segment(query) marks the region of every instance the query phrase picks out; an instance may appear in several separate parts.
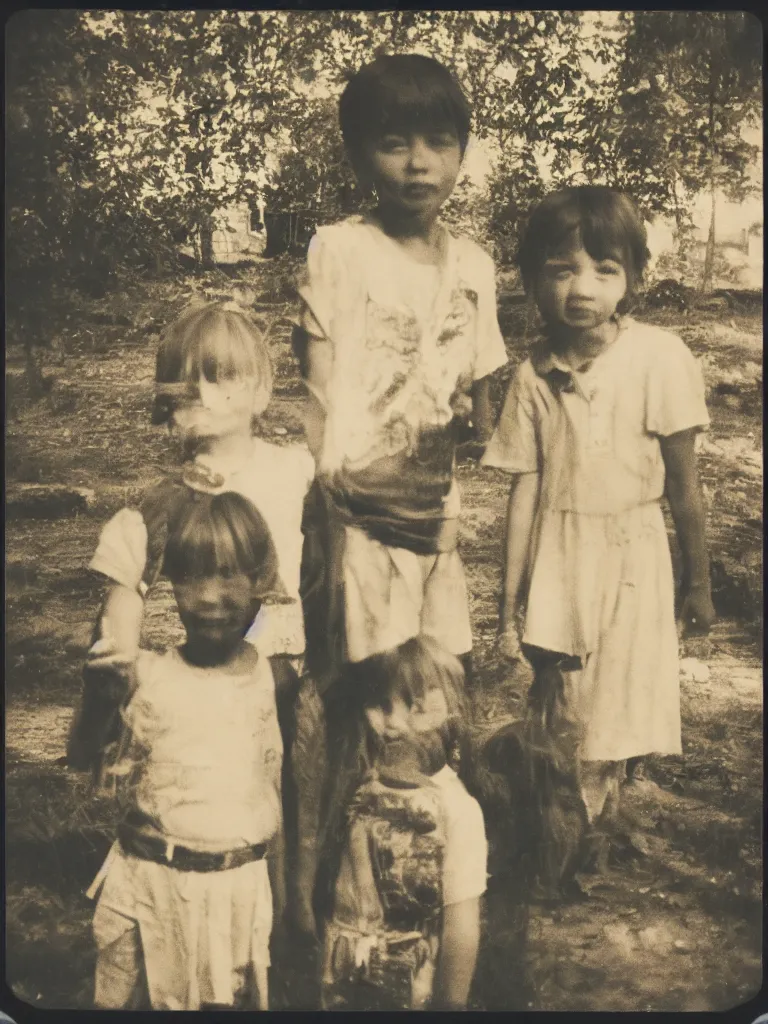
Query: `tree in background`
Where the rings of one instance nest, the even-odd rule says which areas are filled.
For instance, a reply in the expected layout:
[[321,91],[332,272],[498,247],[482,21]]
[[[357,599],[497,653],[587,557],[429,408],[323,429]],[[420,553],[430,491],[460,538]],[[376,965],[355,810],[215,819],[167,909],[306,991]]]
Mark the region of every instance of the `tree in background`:
[[42,263],[73,279],[132,260],[157,271],[182,239],[192,239],[202,266],[213,262],[212,238],[217,211],[266,193],[274,206],[308,208],[330,218],[353,210],[361,200],[343,158],[334,105],[347,76],[375,53],[415,51],[432,54],[454,69],[471,99],[475,133],[492,156],[487,188],[463,182],[445,211],[448,218],[471,228],[503,263],[513,258],[519,222],[548,187],[580,179],[605,181],[630,191],[647,214],[675,214],[682,239],[691,197],[705,189],[743,195],[754,150],[742,141],[740,131],[759,109],[759,37],[748,16],[739,13],[625,12],[618,16],[567,11],[33,11],[17,14],[8,26],[8,239],[19,263],[37,253]]
[[690,202],[703,191],[710,195],[711,217],[700,291],[710,291],[715,249],[715,203],[718,192],[739,203],[754,190],[749,175],[759,151],[744,140],[743,129],[758,124],[761,116],[761,34],[758,23],[745,12],[624,11],[619,17],[620,56],[607,76],[580,105],[580,118],[573,145],[581,157],[583,170],[589,180],[603,180],[633,195],[647,216],[662,214],[675,217],[681,276],[688,263],[691,235]]

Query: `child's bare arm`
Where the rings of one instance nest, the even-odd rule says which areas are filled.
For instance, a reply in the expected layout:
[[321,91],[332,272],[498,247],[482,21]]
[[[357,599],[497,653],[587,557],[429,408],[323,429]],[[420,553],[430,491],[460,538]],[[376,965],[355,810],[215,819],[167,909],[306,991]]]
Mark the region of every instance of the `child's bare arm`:
[[522,594],[523,585],[527,574],[533,526],[538,502],[540,477],[538,473],[517,474],[512,481],[507,513],[504,569],[500,609],[499,632],[516,637],[516,618]]
[[687,630],[692,633],[707,633],[715,617],[711,596],[709,564],[705,533],[705,511],[702,491],[697,468],[694,446],[696,430],[686,430],[660,439],[666,474],[666,492],[675,526],[683,562],[683,594],[682,619]]
[[475,971],[480,937],[480,898],[472,898],[444,907],[442,931],[434,984],[432,1010],[462,1010],[466,1008],[470,988]]
[[322,451],[326,413],[326,402],[333,364],[333,350],[330,342],[323,338],[313,337],[301,327],[294,327],[293,340],[294,351],[300,354],[301,371],[309,391],[308,403],[305,421],[305,431],[308,446],[317,463]]
[[474,382],[472,389],[472,417],[476,439],[484,445],[488,442],[493,432],[492,411],[490,397],[490,376],[486,376]]
[[135,657],[139,648],[144,609],[144,600],[138,592],[123,585],[115,583],[110,588],[106,596],[100,615],[100,635],[109,637],[113,642],[114,647],[122,656]]

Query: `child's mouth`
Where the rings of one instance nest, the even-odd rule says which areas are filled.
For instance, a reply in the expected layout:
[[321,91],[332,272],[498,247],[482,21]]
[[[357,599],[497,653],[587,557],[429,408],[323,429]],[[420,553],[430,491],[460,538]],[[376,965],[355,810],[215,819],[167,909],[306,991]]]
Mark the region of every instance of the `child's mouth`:
[[407,197],[417,199],[426,198],[433,195],[436,191],[436,186],[424,183],[405,184],[403,191]]
[[597,310],[593,307],[589,306],[569,306],[567,309],[567,313],[571,316],[576,318],[593,317],[597,314]]

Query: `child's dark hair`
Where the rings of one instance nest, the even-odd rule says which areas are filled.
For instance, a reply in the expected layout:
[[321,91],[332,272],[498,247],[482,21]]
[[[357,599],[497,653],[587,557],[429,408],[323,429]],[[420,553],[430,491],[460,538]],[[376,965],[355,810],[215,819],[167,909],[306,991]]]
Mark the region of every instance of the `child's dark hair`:
[[542,268],[548,259],[575,245],[584,248],[594,260],[613,259],[621,262],[627,277],[627,293],[619,304],[618,312],[625,312],[637,292],[650,255],[647,246],[647,234],[641,217],[634,205],[626,195],[604,186],[586,185],[563,189],[546,196],[530,215],[518,249],[518,263],[526,292],[532,292]]
[[174,506],[164,553],[163,570],[173,583],[224,572],[245,574],[253,580],[255,597],[275,596],[281,592],[277,556],[270,532],[264,519],[251,502],[239,493],[229,492],[211,494],[185,489],[184,497]]
[[196,385],[201,378],[213,382],[240,379],[257,380],[257,393],[254,403],[254,415],[261,413],[268,403],[272,392],[272,369],[268,351],[259,328],[250,318],[245,308],[234,302],[209,302],[186,310],[169,327],[163,337],[156,357],[155,396],[152,412],[152,423],[156,425],[170,421],[177,403],[185,400],[188,385]]
[[366,144],[389,131],[450,131],[457,136],[462,156],[466,150],[471,124],[471,111],[467,100],[458,82],[448,69],[432,58],[418,54],[381,55],[358,71],[348,82],[340,98],[339,117],[344,144],[353,166],[359,169]]

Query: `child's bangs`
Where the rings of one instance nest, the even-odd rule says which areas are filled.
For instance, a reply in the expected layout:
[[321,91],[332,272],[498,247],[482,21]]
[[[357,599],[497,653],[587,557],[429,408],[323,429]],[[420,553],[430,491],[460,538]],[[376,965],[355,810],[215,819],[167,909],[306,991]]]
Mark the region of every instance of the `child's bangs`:
[[258,366],[256,339],[238,315],[213,309],[201,317],[191,330],[180,367],[181,379],[195,381],[202,378],[212,383],[225,380],[263,378],[266,372],[265,365]]
[[461,133],[455,108],[445,90],[432,83],[412,79],[392,84],[382,84],[372,113],[371,124],[372,131],[379,135],[390,133],[431,133],[448,132],[460,141]]
[[549,239],[545,259],[565,255],[582,247],[594,261],[615,260],[627,268],[628,256],[625,234],[614,219],[605,215],[603,211],[591,209],[580,209],[576,206],[561,210],[548,235]]
[[166,575],[174,582],[206,576],[245,574],[261,584],[265,593],[275,588],[277,579],[277,561],[268,528],[257,510],[242,496],[233,492],[214,495],[207,495],[189,492],[189,501],[182,510],[171,532],[165,549],[164,568]]
[[396,698],[401,698],[408,707],[423,703],[431,690],[438,689],[444,693],[450,718],[460,714],[462,705],[463,671],[460,661],[429,638],[421,636],[407,641],[394,650],[368,659],[372,670],[366,673],[366,707],[382,706]]
[[169,578],[175,581],[220,575],[232,575],[245,571],[242,558],[232,536],[223,531],[215,529],[209,516],[189,516],[168,544],[165,556],[165,571]]

